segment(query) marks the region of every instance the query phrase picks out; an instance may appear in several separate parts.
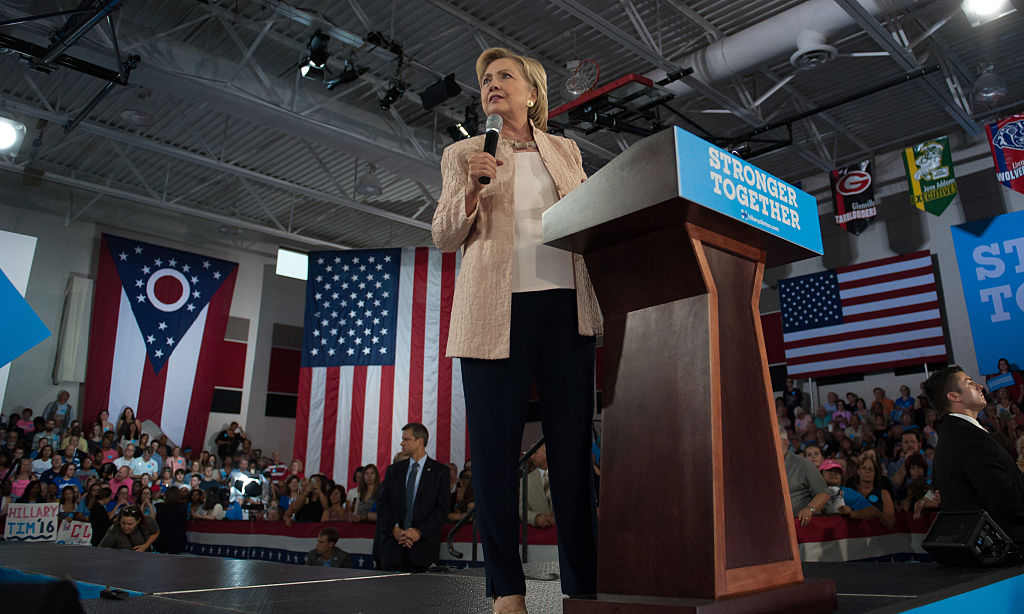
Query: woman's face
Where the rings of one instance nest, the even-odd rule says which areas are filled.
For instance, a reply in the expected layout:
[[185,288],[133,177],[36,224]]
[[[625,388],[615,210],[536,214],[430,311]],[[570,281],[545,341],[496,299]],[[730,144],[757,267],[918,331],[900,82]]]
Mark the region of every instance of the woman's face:
[[917,465],[913,465],[908,468],[908,473],[911,479],[914,480],[921,478],[924,474],[924,469]]
[[805,456],[816,468],[819,467],[824,459],[820,449],[812,446],[805,449]]
[[35,483],[26,489],[27,498],[34,501],[34,500],[38,499],[42,492],[40,483]]
[[1009,371],[1009,365],[1008,361],[1004,359],[1000,359],[998,362],[998,369],[1000,373],[1004,373]]
[[522,67],[516,60],[509,58],[501,58],[490,63],[481,78],[481,105],[486,115],[499,114],[505,119],[523,121],[527,115],[527,100],[536,100],[536,91],[527,82]]
[[117,498],[119,502],[127,501],[128,496],[129,492],[127,486],[122,486],[118,488],[117,494]]
[[180,447],[174,447],[172,451],[172,456],[176,458],[180,456],[181,452],[181,451]]
[[108,411],[104,410],[102,410],[99,414],[98,420],[101,422],[105,422],[109,420],[109,415]]
[[301,486],[299,478],[293,478],[288,481],[288,491],[293,494],[298,493]]
[[140,492],[140,496],[139,498],[141,503],[145,503],[151,501],[152,496],[152,492],[148,489],[144,489]]
[[842,400],[838,400],[837,399],[836,404],[837,411],[841,411],[845,410],[846,406],[846,403]]
[[377,471],[372,467],[364,470],[364,479],[365,483],[369,485],[377,483],[378,476]]
[[340,505],[343,501],[343,497],[341,491],[338,489],[332,489],[329,500],[332,505],[336,504]]
[[828,403],[834,405],[838,402],[838,395],[834,392],[829,392],[827,396]]
[[134,421],[134,412],[132,408],[129,407],[124,410],[123,419],[127,422]]
[[910,396],[911,392],[911,391],[908,386],[904,385],[900,387],[900,391],[901,395],[905,398]]
[[66,467],[63,473],[63,477],[67,480],[75,476],[76,468],[74,464],[69,463]]
[[874,482],[875,476],[875,464],[873,459],[869,457],[865,457],[861,462],[860,466],[858,469],[858,474],[861,480],[867,482]]

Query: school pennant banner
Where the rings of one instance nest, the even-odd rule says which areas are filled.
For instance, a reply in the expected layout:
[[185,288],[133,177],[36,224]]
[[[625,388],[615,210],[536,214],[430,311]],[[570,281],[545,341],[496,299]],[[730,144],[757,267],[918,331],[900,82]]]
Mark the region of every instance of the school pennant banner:
[[954,174],[950,147],[948,137],[942,137],[904,149],[903,156],[911,200],[916,207],[935,215],[941,215],[958,193],[958,188]]
[[1024,193],[1024,114],[1016,114],[994,123],[988,124],[986,128],[996,168],[998,181],[1004,186],[1020,193]]
[[856,235],[864,231],[877,212],[873,190],[870,159],[850,167],[834,169],[830,172],[830,178],[836,223],[844,229]]

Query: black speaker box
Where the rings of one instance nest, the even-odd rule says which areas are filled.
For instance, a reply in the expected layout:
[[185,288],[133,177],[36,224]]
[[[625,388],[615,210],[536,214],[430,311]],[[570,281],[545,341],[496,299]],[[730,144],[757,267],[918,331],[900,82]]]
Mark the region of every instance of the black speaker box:
[[937,562],[945,565],[978,567],[999,565],[1017,556],[1017,548],[1012,540],[984,510],[968,512],[940,512],[922,543],[923,549],[934,557]]

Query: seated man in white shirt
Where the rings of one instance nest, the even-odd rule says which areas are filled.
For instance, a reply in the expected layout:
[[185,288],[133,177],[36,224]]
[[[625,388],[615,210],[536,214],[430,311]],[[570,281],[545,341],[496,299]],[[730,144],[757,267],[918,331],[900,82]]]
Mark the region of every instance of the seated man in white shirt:
[[159,475],[160,467],[158,463],[152,456],[151,449],[147,447],[143,452],[142,456],[131,460],[128,464],[131,471],[131,477],[134,479],[139,479],[144,475],[150,475],[150,483],[155,483]]
[[124,449],[124,455],[114,460],[113,463],[117,469],[127,466],[130,468],[130,464],[135,455],[135,444],[127,444]]
[[[548,467],[546,457],[546,446],[542,445],[530,459],[530,464],[535,468],[527,477],[527,520],[530,525],[542,528],[553,526],[555,522],[550,492],[550,482],[548,476]],[[522,513],[522,505],[520,500],[520,516]]]

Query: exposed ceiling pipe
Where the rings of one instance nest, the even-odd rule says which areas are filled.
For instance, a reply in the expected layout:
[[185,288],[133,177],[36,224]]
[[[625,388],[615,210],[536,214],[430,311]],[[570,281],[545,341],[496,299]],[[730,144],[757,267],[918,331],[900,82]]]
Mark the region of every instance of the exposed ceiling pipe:
[[[854,19],[833,0],[810,0],[737,33],[720,39],[680,60],[677,64],[694,68],[693,76],[705,83],[709,84],[742,74],[770,60],[799,50],[798,40],[803,42],[805,51],[814,52],[813,41],[826,41],[829,36],[844,28],[856,25]],[[911,6],[916,0],[859,0],[860,4],[873,16],[890,14]],[[696,92],[691,86],[680,80],[664,86],[677,95],[686,95]],[[666,71],[659,69],[646,74],[656,82],[665,77]]]

